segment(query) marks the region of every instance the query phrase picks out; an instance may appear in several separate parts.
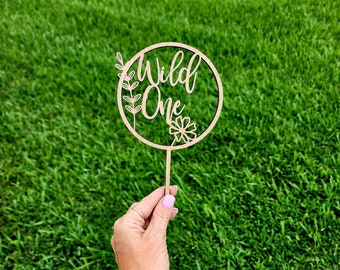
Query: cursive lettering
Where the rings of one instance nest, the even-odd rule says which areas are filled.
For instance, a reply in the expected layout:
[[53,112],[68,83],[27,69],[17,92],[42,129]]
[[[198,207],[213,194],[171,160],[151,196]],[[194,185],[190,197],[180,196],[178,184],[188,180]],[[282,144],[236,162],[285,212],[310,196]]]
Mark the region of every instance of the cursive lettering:
[[[171,124],[172,118],[173,115],[178,116],[182,113],[185,107],[185,105],[184,105],[179,109],[181,105],[180,101],[176,100],[174,104],[171,103],[173,103],[172,98],[167,98],[165,102],[164,103],[161,99],[161,93],[158,87],[159,86],[149,85],[143,95],[142,104],[142,113],[145,118],[150,120],[155,118],[159,112],[162,116],[165,114],[165,110],[166,112],[166,122],[167,124]],[[152,89],[155,89],[157,93],[157,106],[153,114],[149,115],[147,111],[147,103],[149,95],[149,94]]]
[[[144,57],[144,53],[139,59],[137,71],[137,77],[139,81],[143,81],[147,76],[150,86],[158,87],[159,83],[166,83],[168,80],[170,85],[174,87],[179,83],[180,84],[185,85],[185,89],[188,94],[190,94],[194,91],[197,75],[197,71],[200,65],[201,61],[201,57],[197,54],[193,54],[190,59],[188,63],[187,67],[180,68],[184,60],[184,54],[182,51],[178,51],[174,56],[171,62],[169,72],[166,76],[165,72],[165,68],[161,66],[157,57],[155,63],[156,61],[157,78],[153,77],[151,69],[151,64],[149,60],[146,61],[144,71],[143,69]],[[175,73],[179,68],[177,76]]]

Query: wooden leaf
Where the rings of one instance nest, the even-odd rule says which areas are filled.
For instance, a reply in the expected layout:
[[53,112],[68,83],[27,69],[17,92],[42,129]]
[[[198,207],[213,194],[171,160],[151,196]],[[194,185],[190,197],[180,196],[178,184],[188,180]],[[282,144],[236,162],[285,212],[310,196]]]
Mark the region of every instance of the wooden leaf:
[[123,66],[118,64],[115,64],[115,67],[119,70],[123,70]]
[[131,98],[128,96],[123,96],[123,99],[127,101],[127,102],[131,102]]
[[136,102],[140,99],[141,95],[142,94],[136,94],[138,95],[134,96],[133,100],[134,98],[134,102]]
[[140,105],[138,105],[135,109],[136,114],[137,113],[141,110],[142,106]]
[[131,80],[134,76],[135,75],[135,71],[133,71],[128,75],[128,79]]
[[118,51],[116,54],[116,58],[123,66],[123,59],[120,53]]
[[127,105],[125,105],[125,107],[128,111],[132,113],[133,108],[131,106]]
[[135,89],[138,85],[140,83],[138,81],[134,82],[131,86],[131,90]]

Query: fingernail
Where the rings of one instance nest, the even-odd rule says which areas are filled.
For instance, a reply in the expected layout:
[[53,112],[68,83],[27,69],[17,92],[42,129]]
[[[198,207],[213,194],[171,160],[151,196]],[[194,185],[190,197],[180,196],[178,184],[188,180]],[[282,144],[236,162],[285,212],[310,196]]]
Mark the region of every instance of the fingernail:
[[165,194],[163,201],[162,200],[162,205],[169,209],[173,207],[174,206],[175,198],[173,195],[167,194],[166,196]]
[[178,208],[173,208],[173,212],[174,210],[177,214],[178,212]]

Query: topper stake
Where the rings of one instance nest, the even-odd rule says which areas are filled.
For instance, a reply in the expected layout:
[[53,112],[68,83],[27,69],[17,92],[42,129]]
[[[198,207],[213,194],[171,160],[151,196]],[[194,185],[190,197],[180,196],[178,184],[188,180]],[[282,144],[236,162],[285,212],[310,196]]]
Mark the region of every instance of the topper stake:
[[[171,156],[171,151],[185,148],[193,145],[203,139],[214,127],[221,112],[223,100],[223,93],[222,82],[216,69],[210,60],[200,51],[188,45],[174,42],[165,42],[152,45],[144,49],[135,55],[132,59],[125,63],[121,55],[118,51],[115,58],[120,62],[114,66],[120,71],[117,95],[119,112],[126,126],[132,134],[145,144],[160,149],[166,150],[165,194],[169,194],[170,190]],[[196,83],[198,73],[203,61],[212,72],[216,83],[217,93],[218,99],[216,111],[212,120],[208,126],[201,134],[197,134],[197,126],[186,113],[188,104],[183,104],[183,101],[179,100],[173,101],[173,97],[168,97],[166,101],[161,100],[161,89],[164,84],[170,85],[172,87],[180,86],[185,88],[184,95],[194,95]],[[170,145],[155,143],[141,135],[137,130],[137,123],[138,119],[145,119],[145,121],[151,121],[160,116],[165,116],[165,124],[167,124],[168,134],[172,137]],[[159,58],[155,59],[155,65],[151,64],[150,60],[144,61],[144,56],[156,50],[160,49],[170,47],[180,49],[174,55],[168,69],[160,65]],[[150,98],[150,93],[157,94],[158,100],[155,111],[151,114],[146,108]],[[134,63],[138,63],[137,70],[130,71]],[[189,60],[185,56],[185,51],[188,51],[191,56]],[[142,118],[137,119],[136,114],[141,114]],[[142,93],[139,87],[143,82]],[[132,115],[129,122],[127,115]],[[152,72],[153,66],[157,72]],[[145,82],[148,86],[145,89]]]
[[166,152],[166,175],[165,190],[165,194],[169,194],[170,188],[170,179],[171,163],[171,149],[167,149]]

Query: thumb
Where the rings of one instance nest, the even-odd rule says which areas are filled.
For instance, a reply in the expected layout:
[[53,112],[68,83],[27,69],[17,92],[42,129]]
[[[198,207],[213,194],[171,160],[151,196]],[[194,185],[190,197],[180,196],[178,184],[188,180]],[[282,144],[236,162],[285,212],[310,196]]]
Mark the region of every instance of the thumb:
[[152,234],[157,237],[161,236],[165,237],[166,235],[166,231],[168,223],[172,213],[173,207],[175,202],[175,198],[172,194],[168,194],[163,197],[163,198],[154,209],[153,214],[148,227],[147,232]]

